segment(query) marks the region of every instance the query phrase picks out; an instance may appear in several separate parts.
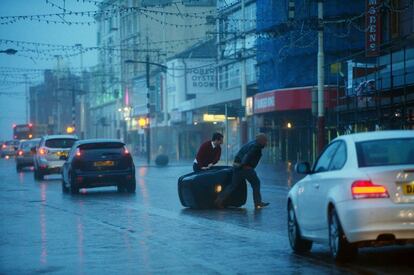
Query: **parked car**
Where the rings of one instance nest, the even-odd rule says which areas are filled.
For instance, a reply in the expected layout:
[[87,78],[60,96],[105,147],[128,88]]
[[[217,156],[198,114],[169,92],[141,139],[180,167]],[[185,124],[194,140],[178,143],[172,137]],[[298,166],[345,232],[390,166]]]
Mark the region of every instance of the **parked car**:
[[359,247],[395,244],[403,244],[414,243],[414,131],[382,131],[341,136],[332,141],[321,154],[311,169],[309,163],[300,163],[296,165],[296,172],[308,175],[295,184],[289,192],[287,204],[288,216],[288,232],[291,248],[297,252],[305,252],[310,250],[313,242],[325,242],[329,244],[332,257],[336,260],[343,261],[356,257]]
[[124,143],[118,140],[106,139],[91,139],[78,141],[74,144],[63,167],[62,174],[62,191],[66,192],[70,191],[73,195],[79,193],[79,188],[89,188],[107,186],[117,186],[118,192],[126,191],[130,193],[134,193],[136,189],[135,168],[133,160]]
[[[215,208],[214,203],[219,193],[223,191],[225,187],[231,183],[232,177],[232,168],[227,166],[214,166],[210,169],[205,171],[195,173],[191,173],[183,176],[178,179],[178,192],[180,201],[183,206],[198,209],[202,209]],[[239,207],[245,204],[247,199],[247,187],[245,183],[243,184],[239,184],[235,191],[228,198],[225,203],[225,206]]]
[[31,149],[38,146],[40,141],[40,137],[35,139],[21,141],[19,145],[15,159],[16,165],[16,171],[19,172],[25,167],[29,167],[34,165],[33,159],[35,154]]
[[70,150],[73,145],[78,139],[76,136],[70,135],[49,135],[41,138],[40,142],[38,147],[32,149],[33,152],[35,152],[34,161],[34,177],[36,180],[43,179],[44,175],[55,174],[61,174],[61,169]]
[[1,147],[1,157],[3,158],[7,158],[14,157],[16,153],[17,149],[17,148],[19,145],[19,141],[17,140],[10,140],[5,142],[4,142]]

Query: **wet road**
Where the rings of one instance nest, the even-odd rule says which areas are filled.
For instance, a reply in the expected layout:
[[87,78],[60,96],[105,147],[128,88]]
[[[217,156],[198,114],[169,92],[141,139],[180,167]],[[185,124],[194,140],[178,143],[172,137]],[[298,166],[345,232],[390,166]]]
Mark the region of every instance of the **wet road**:
[[0,207],[1,211],[0,230],[0,274],[26,274],[37,273],[86,274],[110,273],[115,274],[216,274],[255,274],[311,274],[315,273],[342,274],[357,273],[370,274],[412,274],[414,267],[414,247],[391,247],[376,249],[362,249],[357,260],[351,264],[337,265],[330,260],[327,246],[315,245],[310,254],[303,256],[296,255],[291,252],[287,239],[285,201],[288,187],[294,180],[286,170],[279,167],[261,167],[258,172],[262,179],[262,193],[264,200],[271,203],[270,207],[255,212],[250,192],[244,209],[196,211],[182,208],[177,195],[177,177],[190,171],[190,166],[171,166],[166,168],[146,167],[137,167],[137,194],[117,193],[116,188],[89,189],[76,196],[62,194],[60,176],[49,176],[41,182],[33,181],[33,173],[29,170],[19,173],[15,172],[14,160],[0,159]]

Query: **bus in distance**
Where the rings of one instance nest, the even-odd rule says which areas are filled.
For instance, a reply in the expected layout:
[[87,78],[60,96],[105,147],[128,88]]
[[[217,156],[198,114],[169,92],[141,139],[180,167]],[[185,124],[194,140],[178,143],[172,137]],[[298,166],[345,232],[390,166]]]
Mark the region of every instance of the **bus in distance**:
[[13,125],[13,139],[18,140],[32,139],[34,137],[33,134],[33,124],[31,123],[27,124],[25,124]]

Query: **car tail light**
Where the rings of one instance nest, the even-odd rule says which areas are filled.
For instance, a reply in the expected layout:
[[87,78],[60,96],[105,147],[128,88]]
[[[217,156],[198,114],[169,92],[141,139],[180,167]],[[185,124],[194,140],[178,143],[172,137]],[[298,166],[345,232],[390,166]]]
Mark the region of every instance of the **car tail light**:
[[23,151],[21,150],[19,150],[18,153],[19,156],[22,156],[23,155]]
[[77,148],[76,151],[75,155],[77,156],[75,157],[81,157],[81,152],[79,148]]
[[353,197],[354,199],[375,198],[386,198],[390,197],[385,186],[373,184],[372,181],[368,180],[357,180],[359,181],[354,181],[351,188]]
[[4,149],[8,146],[5,144],[4,144],[2,145],[2,149]]
[[124,155],[129,155],[130,154],[127,148],[124,146]]
[[39,154],[42,155],[46,155],[47,153],[47,149],[42,147],[40,148],[39,149]]

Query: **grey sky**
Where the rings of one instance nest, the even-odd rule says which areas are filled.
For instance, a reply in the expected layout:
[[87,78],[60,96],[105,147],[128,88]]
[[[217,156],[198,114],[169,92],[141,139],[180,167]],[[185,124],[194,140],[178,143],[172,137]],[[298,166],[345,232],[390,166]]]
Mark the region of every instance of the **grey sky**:
[[[12,67],[37,69],[54,68],[56,63],[54,60],[41,60],[35,53],[19,52],[14,56],[8,56],[4,54],[0,54],[0,140],[11,139],[12,135],[12,130],[11,125],[14,123],[25,123],[25,106],[24,95],[25,85],[10,84],[6,82],[22,81],[14,73],[12,77],[4,75],[4,67]],[[96,46],[96,25],[69,25],[29,21],[22,21],[17,23],[6,25],[0,25],[0,39],[24,41],[55,44],[74,45],[80,43],[84,46]],[[13,15],[33,15],[53,13],[60,13],[63,11],[46,2],[51,2],[60,6],[65,5],[68,10],[77,11],[90,11],[97,10],[95,5],[81,1],[73,0],[0,0],[0,16]],[[91,66],[96,64],[96,53],[91,52],[84,55],[84,66]],[[64,61],[72,67],[79,67],[81,57],[77,56]],[[65,17],[66,20],[73,21],[93,21],[93,18],[88,16],[80,17],[75,18],[71,17]],[[19,47],[11,44],[0,43],[0,50]],[[33,84],[41,82],[41,74],[39,71],[39,75],[33,80]],[[27,48],[35,49],[35,46],[28,45]],[[32,59],[20,55],[27,55],[33,57]],[[56,17],[52,20],[61,20]],[[59,54],[59,52],[53,52],[53,54]]]

